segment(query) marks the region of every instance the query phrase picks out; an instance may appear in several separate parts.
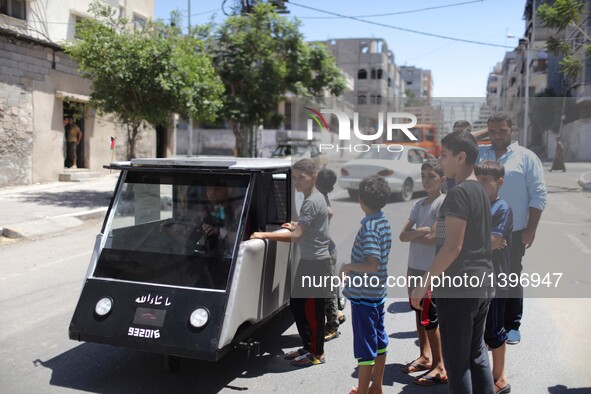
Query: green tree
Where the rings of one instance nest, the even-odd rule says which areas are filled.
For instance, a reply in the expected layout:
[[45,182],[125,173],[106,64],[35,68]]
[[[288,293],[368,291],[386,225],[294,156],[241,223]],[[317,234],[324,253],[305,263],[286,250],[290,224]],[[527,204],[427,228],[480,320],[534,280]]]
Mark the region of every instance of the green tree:
[[[583,56],[589,56],[591,53],[591,39],[584,29],[581,25],[584,3],[579,0],[556,0],[551,4],[547,3],[540,5],[537,9],[537,13],[542,20],[545,26],[556,29],[560,33],[570,26],[577,30],[583,44]],[[564,56],[560,63],[561,71],[567,78],[572,79],[576,78],[583,68],[584,59],[581,58],[581,54],[574,49],[572,44],[565,39],[554,36],[548,39],[547,46],[549,51],[558,56]]]
[[154,126],[167,124],[170,113],[177,113],[184,118],[213,119],[222,104],[223,86],[212,65],[211,59],[204,50],[204,43],[195,34],[183,35],[179,27],[151,21],[140,28],[134,28],[126,18],[117,18],[117,11],[104,3],[95,2],[90,5],[90,13],[95,17],[86,19],[76,25],[77,39],[66,46],[66,51],[78,64],[80,70],[92,83],[91,103],[104,113],[114,113],[127,128],[127,158],[135,158],[135,147],[140,127],[144,121]]
[[264,123],[278,125],[283,120],[277,112],[279,103],[288,92],[303,97],[313,97],[324,96],[325,89],[338,96],[342,94],[345,84],[340,71],[336,66],[326,47],[320,44],[306,43],[299,29],[299,21],[292,22],[276,13],[272,5],[265,3],[258,3],[253,8],[252,13],[248,14],[230,16],[209,34],[209,47],[214,60],[214,65],[225,86],[223,117],[232,124],[232,129],[236,139],[236,151],[239,156],[249,156],[253,154],[253,133],[255,128]]

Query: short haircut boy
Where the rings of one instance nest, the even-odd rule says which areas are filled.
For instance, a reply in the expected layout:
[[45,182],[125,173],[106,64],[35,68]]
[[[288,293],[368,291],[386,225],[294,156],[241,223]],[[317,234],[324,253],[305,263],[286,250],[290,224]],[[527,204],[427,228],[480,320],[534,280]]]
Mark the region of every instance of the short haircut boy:
[[317,171],[315,163],[310,159],[302,159],[298,161],[292,166],[292,170],[300,171],[305,174],[311,176],[317,173]]
[[379,210],[385,206],[391,193],[391,190],[387,182],[384,178],[377,175],[373,175],[362,180],[359,186],[359,197],[363,202],[367,206],[373,210]]
[[428,160],[424,162],[421,166],[421,171],[430,170],[434,171],[436,173],[441,177],[445,176],[444,175],[444,171],[442,166],[438,160],[436,159],[428,159]]
[[442,138],[441,145],[453,152],[454,157],[461,152],[466,152],[466,162],[469,166],[475,164],[479,153],[479,149],[478,144],[475,138],[471,133],[465,132],[461,132],[457,133],[451,133]]
[[317,189],[323,194],[327,194],[333,191],[334,185],[337,181],[337,177],[334,171],[329,169],[324,168],[319,171],[317,175],[316,184]]
[[500,178],[504,178],[505,172],[504,166],[500,163],[492,160],[487,160],[480,163],[475,166],[475,175],[480,176],[492,176],[495,180],[499,180]]
[[463,129],[463,131],[471,132],[472,131],[472,127],[471,123],[465,120],[459,120],[454,123],[452,128],[453,130],[458,129]]
[[511,117],[506,113],[502,112],[499,112],[491,114],[487,120],[487,124],[488,124],[492,122],[506,122],[509,127],[513,127],[513,123]]

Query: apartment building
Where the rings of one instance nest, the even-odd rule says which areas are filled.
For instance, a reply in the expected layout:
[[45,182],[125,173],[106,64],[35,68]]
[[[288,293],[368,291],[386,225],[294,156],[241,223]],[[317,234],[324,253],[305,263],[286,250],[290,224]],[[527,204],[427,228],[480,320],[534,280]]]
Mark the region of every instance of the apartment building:
[[[4,170],[0,176],[0,186],[27,184],[39,182],[56,181],[64,171],[65,155],[63,117],[68,114],[73,115],[85,135],[78,152],[78,167],[100,172],[103,165],[111,160],[110,143],[111,136],[116,137],[118,153],[124,152],[125,130],[112,116],[99,115],[96,110],[87,105],[92,90],[89,81],[81,77],[77,70],[77,64],[62,51],[64,42],[74,39],[76,24],[83,18],[91,17],[88,11],[91,0],[32,1],[19,0],[1,0],[0,6],[0,165]],[[138,26],[154,16],[154,0],[106,0],[110,5],[115,7],[120,16],[125,16]],[[153,130],[144,130],[138,146],[138,155],[155,155],[155,135]]]

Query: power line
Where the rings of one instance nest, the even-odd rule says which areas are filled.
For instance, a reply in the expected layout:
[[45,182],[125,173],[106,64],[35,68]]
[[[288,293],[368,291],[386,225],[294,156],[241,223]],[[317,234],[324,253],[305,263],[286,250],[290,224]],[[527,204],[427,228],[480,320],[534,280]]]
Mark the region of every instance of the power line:
[[462,42],[479,45],[495,47],[506,48],[511,49],[512,47],[504,45],[483,42],[459,38],[424,32],[419,31],[395,26],[377,22],[361,19],[357,17],[344,15],[303,5],[290,1],[289,4],[319,12],[335,16],[342,18],[345,18],[373,25],[421,35],[455,41]]
[[[482,2],[485,0],[473,0],[470,1],[430,7],[413,10],[404,11],[388,13],[377,14],[365,15],[358,15],[353,17],[361,18],[380,17],[405,14],[414,13],[433,10],[437,9],[453,7],[457,6],[470,4],[473,3]],[[335,19],[344,18],[341,16],[312,16],[308,17],[304,16],[305,17],[298,17],[301,19]]]

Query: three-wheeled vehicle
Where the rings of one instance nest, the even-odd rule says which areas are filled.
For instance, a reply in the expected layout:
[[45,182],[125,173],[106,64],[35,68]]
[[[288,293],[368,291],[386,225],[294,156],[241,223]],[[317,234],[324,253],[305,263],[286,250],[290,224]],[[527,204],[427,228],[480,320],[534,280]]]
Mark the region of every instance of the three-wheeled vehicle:
[[291,286],[291,244],[248,239],[254,231],[288,231],[280,228],[281,224],[291,220],[292,202],[290,182],[290,162],[279,159],[204,159],[199,157],[176,159],[138,159],[110,164],[104,168],[122,170],[101,231],[97,238],[81,294],[69,327],[69,339],[123,346],[163,354],[167,363],[178,357],[184,357],[215,361],[252,334],[254,330],[288,305]]

